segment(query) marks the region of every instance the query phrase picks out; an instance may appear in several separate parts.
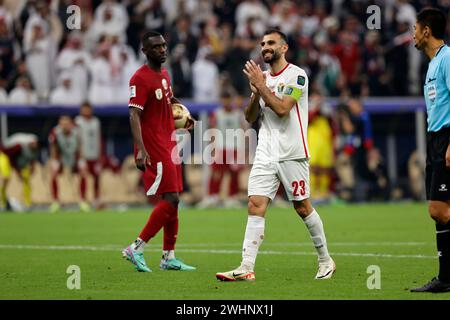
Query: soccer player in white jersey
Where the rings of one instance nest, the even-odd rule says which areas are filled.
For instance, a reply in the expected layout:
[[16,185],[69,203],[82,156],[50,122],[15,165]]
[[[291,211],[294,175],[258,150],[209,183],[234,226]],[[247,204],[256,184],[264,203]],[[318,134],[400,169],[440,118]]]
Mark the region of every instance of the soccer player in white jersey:
[[[102,168],[102,149],[101,124],[99,119],[93,115],[93,108],[87,101],[80,106],[80,114],[75,119],[75,123],[79,129],[81,142],[82,153],[86,162],[87,170],[93,178],[94,190],[94,207],[99,210],[102,206],[100,200],[100,176]],[[85,189],[87,185],[86,177],[81,177],[81,185],[82,183]]]
[[260,112],[262,120],[254,163],[248,180],[248,218],[243,248],[241,265],[237,269],[216,274],[217,279],[224,281],[248,280],[255,280],[254,266],[259,247],[263,241],[265,226],[265,213],[270,202],[274,197],[281,181],[285,189],[288,197],[297,213],[305,223],[318,254],[318,261],[319,267],[315,279],[329,279],[337,269],[335,263],[328,253],[326,240],[322,221],[316,210],[312,206],[310,201],[309,174],[309,154],[307,145],[308,105],[308,78],[304,70],[286,61],[285,54],[288,49],[286,36],[278,30],[273,29],[265,32],[261,44],[261,53],[265,63],[270,64],[270,70],[265,72],[251,60],[247,62],[243,71],[248,78],[252,93],[251,98],[245,111],[246,120],[250,123],[254,122]]

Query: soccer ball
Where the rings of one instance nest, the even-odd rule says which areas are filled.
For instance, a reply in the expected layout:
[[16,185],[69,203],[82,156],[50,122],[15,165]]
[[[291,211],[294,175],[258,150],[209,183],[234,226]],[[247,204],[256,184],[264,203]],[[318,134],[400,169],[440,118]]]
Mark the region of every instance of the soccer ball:
[[189,127],[192,122],[192,119],[189,110],[183,105],[179,103],[175,103],[173,104],[172,105],[172,109],[175,127],[177,129],[184,128],[184,129]]

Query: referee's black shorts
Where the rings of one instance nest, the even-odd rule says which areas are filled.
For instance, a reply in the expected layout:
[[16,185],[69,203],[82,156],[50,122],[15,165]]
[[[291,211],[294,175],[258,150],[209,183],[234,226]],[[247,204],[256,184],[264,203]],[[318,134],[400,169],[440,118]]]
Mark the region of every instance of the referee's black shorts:
[[450,200],[450,169],[446,167],[445,156],[450,139],[450,127],[446,127],[436,132],[427,132],[427,148],[426,171],[426,196],[427,200],[448,201]]

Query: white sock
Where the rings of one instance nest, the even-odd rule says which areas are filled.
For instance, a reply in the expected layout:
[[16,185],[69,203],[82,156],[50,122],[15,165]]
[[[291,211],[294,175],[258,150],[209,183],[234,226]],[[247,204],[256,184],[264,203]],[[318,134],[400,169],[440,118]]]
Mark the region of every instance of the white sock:
[[174,250],[163,250],[162,258],[165,260],[175,259],[175,255]]
[[132,249],[140,253],[142,253],[144,252],[144,248],[146,244],[146,242],[140,238],[138,237],[131,245]]
[[319,215],[315,209],[313,209],[313,212],[303,220],[309,231],[310,235],[318,254],[318,258],[319,262],[324,262],[329,261],[330,257],[328,252],[326,240],[322,221]]
[[247,224],[246,228],[245,237],[243,244],[242,260],[241,265],[242,268],[253,272],[254,268],[255,262],[259,247],[263,241],[264,237],[265,219],[264,217],[249,215]]

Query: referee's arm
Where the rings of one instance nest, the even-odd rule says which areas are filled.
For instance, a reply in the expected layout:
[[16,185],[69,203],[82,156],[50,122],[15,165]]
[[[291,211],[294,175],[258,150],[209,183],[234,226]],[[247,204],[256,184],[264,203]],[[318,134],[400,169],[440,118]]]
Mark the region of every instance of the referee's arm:
[[[444,73],[444,78],[446,82],[447,91],[448,89],[450,92],[450,60],[448,57],[443,61],[444,65],[444,69],[443,67]],[[447,148],[445,157],[446,165],[447,168],[450,168],[450,138],[448,142],[449,143]]]

